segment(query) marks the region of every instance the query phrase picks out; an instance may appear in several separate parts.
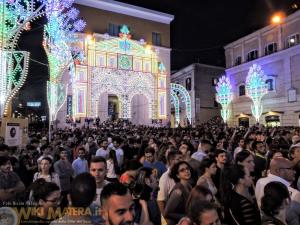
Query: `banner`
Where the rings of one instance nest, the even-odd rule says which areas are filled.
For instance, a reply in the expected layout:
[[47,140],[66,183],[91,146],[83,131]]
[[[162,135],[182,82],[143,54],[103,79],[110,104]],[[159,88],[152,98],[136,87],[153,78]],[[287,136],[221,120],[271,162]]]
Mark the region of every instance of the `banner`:
[[5,144],[7,144],[9,146],[16,146],[20,145],[20,137],[21,139],[20,132],[20,124],[18,123],[7,123],[6,127],[5,136]]
[[72,95],[68,95],[67,98],[67,115],[72,116]]

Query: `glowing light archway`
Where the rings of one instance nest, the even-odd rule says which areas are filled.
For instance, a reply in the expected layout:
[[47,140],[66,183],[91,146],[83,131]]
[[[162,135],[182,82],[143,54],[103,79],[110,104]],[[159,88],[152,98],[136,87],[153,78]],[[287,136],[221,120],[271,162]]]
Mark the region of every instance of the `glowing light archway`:
[[191,125],[192,121],[191,103],[191,99],[190,96],[188,92],[182,85],[174,83],[170,83],[171,99],[171,103],[174,104],[175,110],[175,121],[178,123],[175,125],[178,125],[180,120],[179,115],[179,98],[185,103],[186,109],[186,115],[188,120]]

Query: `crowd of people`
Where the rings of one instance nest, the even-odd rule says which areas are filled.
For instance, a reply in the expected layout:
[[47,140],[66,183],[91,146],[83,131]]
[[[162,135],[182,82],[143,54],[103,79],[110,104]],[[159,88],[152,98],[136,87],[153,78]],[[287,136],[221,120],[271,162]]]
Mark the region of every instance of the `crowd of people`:
[[42,131],[30,130],[29,143],[23,148],[8,147],[2,137],[0,141],[0,203],[2,207],[15,207],[18,213],[21,209],[32,209],[26,218],[21,214],[20,225],[47,224],[55,225],[62,224],[125,225],[129,224],[152,225],[218,225],[222,224],[233,225],[295,225],[300,223],[300,127],[283,127],[267,128],[258,124],[249,128],[239,127],[228,128],[219,118],[215,118],[195,128],[163,128],[143,126],[136,126],[126,121],[107,121],[90,127],[57,129],[49,140]]

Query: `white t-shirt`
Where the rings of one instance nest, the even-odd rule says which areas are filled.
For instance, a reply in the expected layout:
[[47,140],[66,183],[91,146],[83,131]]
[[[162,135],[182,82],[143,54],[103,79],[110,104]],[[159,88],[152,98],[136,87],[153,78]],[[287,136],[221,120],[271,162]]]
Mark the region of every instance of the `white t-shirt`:
[[176,184],[174,180],[173,179],[169,177],[170,171],[169,167],[168,170],[164,173],[162,175],[159,180],[159,190],[157,198],[157,201],[163,201],[167,202],[169,195],[171,191],[175,185]]
[[106,159],[107,159],[109,154],[109,150],[108,149],[106,150],[101,147],[102,148],[99,148],[96,152],[96,156],[100,156]]
[[255,189],[255,195],[259,209],[261,206],[261,199],[264,195],[264,189],[267,184],[274,181],[279,182],[285,185],[288,189],[290,193],[291,200],[295,200],[296,195],[299,195],[299,191],[291,187],[289,182],[280,177],[269,173],[267,177],[261,178],[257,181]]
[[116,156],[119,166],[122,166],[123,164],[124,151],[120,148],[116,149]]
[[107,162],[107,178],[117,178],[117,176],[115,172],[113,160],[112,162],[112,159],[109,159],[105,162]]

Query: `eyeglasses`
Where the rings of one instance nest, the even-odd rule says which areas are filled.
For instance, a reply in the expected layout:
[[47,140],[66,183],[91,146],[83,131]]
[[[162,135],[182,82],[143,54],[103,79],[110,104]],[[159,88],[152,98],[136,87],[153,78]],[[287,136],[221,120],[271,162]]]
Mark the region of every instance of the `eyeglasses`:
[[60,196],[60,197],[56,199],[51,199],[53,200],[49,199],[45,199],[45,201],[54,203],[58,204],[61,203],[63,196]]
[[293,170],[295,169],[291,167],[289,168],[278,168],[280,169]]
[[188,167],[184,168],[182,168],[178,171],[180,172],[183,172],[190,171],[190,168]]

